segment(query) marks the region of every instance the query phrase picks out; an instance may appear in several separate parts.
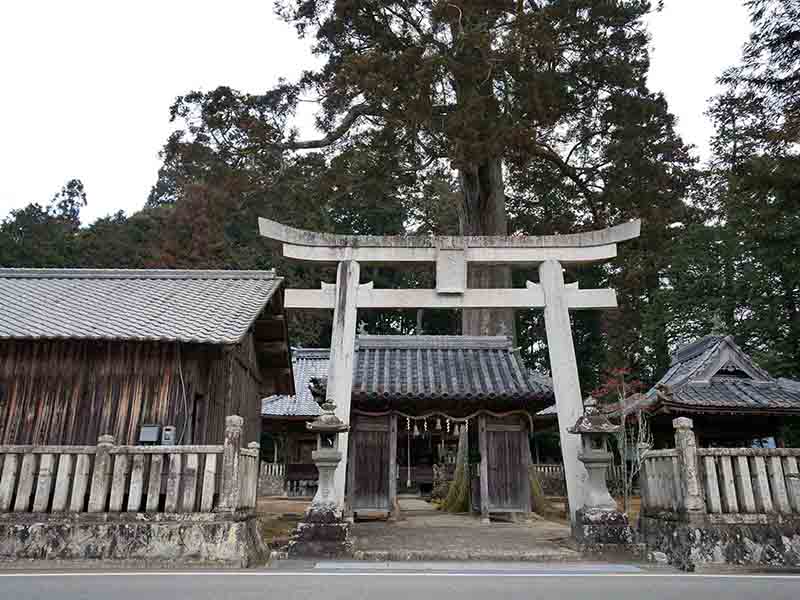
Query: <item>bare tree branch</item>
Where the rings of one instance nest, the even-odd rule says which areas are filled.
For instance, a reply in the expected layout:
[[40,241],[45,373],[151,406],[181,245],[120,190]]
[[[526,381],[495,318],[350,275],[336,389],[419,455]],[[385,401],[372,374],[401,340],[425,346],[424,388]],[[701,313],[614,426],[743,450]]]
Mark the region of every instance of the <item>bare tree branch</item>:
[[351,108],[338,126],[322,138],[311,140],[285,142],[277,145],[280,150],[303,150],[324,148],[330,146],[344,136],[357,121],[361,116],[376,116],[381,114],[366,104],[361,104]]

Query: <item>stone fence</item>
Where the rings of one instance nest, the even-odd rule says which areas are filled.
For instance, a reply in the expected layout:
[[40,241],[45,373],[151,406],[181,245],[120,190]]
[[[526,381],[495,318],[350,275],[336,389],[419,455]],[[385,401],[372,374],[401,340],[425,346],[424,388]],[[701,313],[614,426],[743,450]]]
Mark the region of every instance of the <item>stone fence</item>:
[[[559,463],[533,463],[530,468],[533,475],[538,478],[544,494],[550,496],[567,496],[565,476],[563,464]],[[610,465],[607,471],[606,477],[608,488],[612,495],[617,495],[622,493],[624,489],[624,479],[621,465]]]
[[[225,538],[221,531],[247,519],[255,513],[259,467],[259,445],[255,442],[241,448],[242,418],[233,416],[226,419],[225,441],[222,445],[150,446],[117,446],[112,436],[101,435],[96,446],[33,446],[11,445],[0,446],[0,558],[24,558],[35,557],[60,559],[85,557],[81,543],[97,549],[106,544],[112,555],[126,524],[151,525],[151,532],[140,531],[142,539],[127,540],[129,549],[137,548],[133,557],[156,558],[162,550],[176,560],[192,548],[182,539],[188,533],[203,542],[214,536]],[[85,525],[97,532],[97,523],[116,524],[118,528],[104,529],[103,539],[93,539],[94,534],[83,532],[83,543],[76,541],[78,529]],[[173,539],[183,548],[169,548],[169,541],[162,540],[161,549],[146,549],[154,533]],[[226,562],[225,557],[215,561],[215,549],[205,546],[194,550],[212,562]],[[159,526],[171,523],[195,530],[179,532],[175,530],[154,532]],[[128,558],[132,556],[105,556],[101,549],[99,558]]]
[[279,496],[285,494],[285,488],[286,466],[284,463],[276,463],[262,462],[261,464],[258,485],[258,496]]
[[698,448],[690,419],[678,418],[673,423],[675,430],[675,449],[650,451],[644,456],[641,477],[641,495],[640,532],[646,544],[667,553],[677,565],[688,569],[704,563],[751,564],[775,566],[800,566],[800,476],[798,472],[799,449],[709,448]]

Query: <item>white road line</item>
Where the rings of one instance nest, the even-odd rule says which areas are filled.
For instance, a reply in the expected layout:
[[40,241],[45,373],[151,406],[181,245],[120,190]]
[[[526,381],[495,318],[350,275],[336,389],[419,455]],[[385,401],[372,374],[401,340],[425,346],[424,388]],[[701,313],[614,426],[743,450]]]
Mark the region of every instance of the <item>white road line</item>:
[[644,578],[723,579],[737,579],[800,580],[800,575],[790,574],[727,574],[633,573],[598,573],[594,572],[544,573],[497,572],[491,573],[460,572],[319,572],[313,571],[285,572],[279,571],[269,572],[265,571],[247,572],[240,571],[226,572],[183,572],[156,571],[152,572],[67,572],[63,573],[37,572],[0,573],[0,578],[35,578],[110,577],[174,577],[178,576],[233,577],[409,577],[447,577],[520,578],[604,578],[611,577]]

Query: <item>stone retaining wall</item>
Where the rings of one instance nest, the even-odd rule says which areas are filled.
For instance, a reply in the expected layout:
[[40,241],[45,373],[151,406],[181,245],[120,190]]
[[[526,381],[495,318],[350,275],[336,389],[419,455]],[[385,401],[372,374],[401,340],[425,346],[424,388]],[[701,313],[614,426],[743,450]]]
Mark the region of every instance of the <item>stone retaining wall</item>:
[[17,561],[29,559],[63,562],[101,560],[105,563],[122,563],[137,566],[204,566],[211,565],[242,568],[265,563],[267,550],[259,534],[255,517],[246,513],[222,514],[81,514],[63,514],[12,513],[0,515],[0,561]]
[[650,552],[663,552],[671,564],[684,570],[693,571],[704,567],[728,565],[775,568],[791,568],[800,567],[800,518],[783,518],[777,515],[773,518],[738,520],[734,522],[725,522],[706,519],[692,523],[679,519],[640,517],[639,526],[640,538]]

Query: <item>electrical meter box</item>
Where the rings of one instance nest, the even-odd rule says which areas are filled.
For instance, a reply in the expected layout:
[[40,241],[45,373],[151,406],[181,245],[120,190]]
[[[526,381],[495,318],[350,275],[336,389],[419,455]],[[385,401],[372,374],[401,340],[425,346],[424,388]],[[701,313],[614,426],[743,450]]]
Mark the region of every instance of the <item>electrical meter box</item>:
[[176,445],[176,426],[164,426],[163,428],[161,440],[161,445]]
[[140,435],[139,433],[138,443],[144,445],[157,445],[161,440],[161,425],[142,425],[140,429]]

